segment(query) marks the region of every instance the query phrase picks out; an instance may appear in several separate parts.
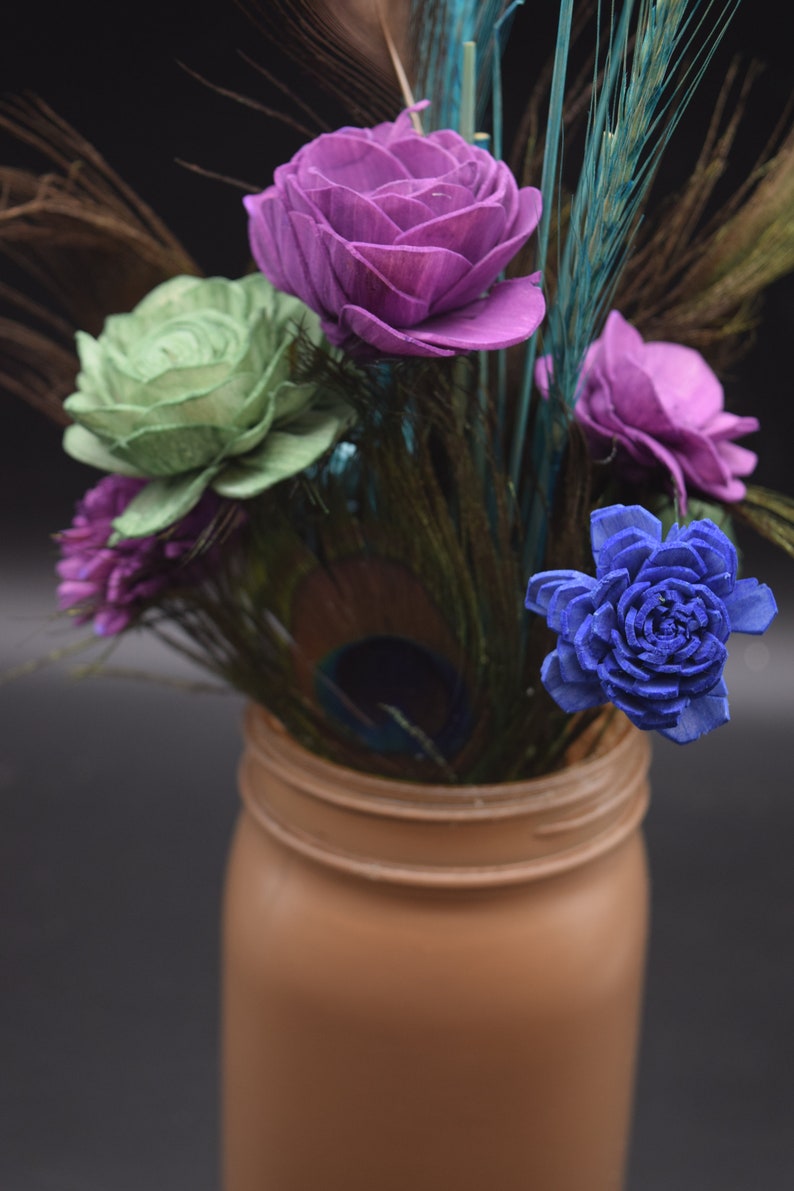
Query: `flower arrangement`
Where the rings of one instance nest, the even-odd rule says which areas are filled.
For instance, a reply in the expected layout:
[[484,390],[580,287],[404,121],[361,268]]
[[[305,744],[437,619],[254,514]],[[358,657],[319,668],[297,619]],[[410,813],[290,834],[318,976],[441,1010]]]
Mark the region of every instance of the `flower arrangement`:
[[468,783],[532,776],[559,765],[571,743],[616,707],[639,727],[688,743],[729,718],[723,671],[731,632],[764,633],[777,611],[770,589],[739,574],[731,524],[738,519],[794,554],[794,501],[749,483],[757,456],[742,443],[759,421],[726,410],[720,371],[743,350],[764,288],[794,267],[793,135],[779,135],[760,167],[725,205],[707,213],[739,119],[715,120],[689,180],[671,202],[654,196],[661,163],[736,6],[702,0],[611,4],[559,0],[556,45],[506,151],[500,62],[522,3],[445,0],[377,8],[376,45],[364,53],[319,3],[271,6],[269,22],[300,55],[308,37],[328,83],[351,108],[352,123],[314,135],[240,206],[240,236],[247,230],[253,267],[243,278],[206,277],[152,212],[131,195],[99,155],[43,105],[24,100],[5,105],[0,121],[63,168],[31,211],[31,176],[9,172],[0,242],[31,268],[63,276],[80,241],[101,263],[107,299],[97,310],[73,284],[64,305],[77,333],[72,348],[55,318],[19,298],[16,334],[0,333],[4,384],[65,422],[64,450],[104,474],[57,537],[60,606],[105,641],[148,630],[272,711],[309,749],[353,767],[407,778]]

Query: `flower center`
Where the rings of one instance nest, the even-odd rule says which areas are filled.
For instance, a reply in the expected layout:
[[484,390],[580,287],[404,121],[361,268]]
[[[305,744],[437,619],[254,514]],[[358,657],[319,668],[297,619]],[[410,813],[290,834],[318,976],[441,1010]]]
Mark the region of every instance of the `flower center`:
[[708,626],[708,615],[701,599],[694,594],[684,598],[681,593],[666,587],[655,587],[646,592],[644,601],[638,611],[635,623],[636,634],[652,649],[668,655],[684,651],[688,652]]
[[136,375],[144,382],[152,380],[175,368],[188,367],[195,368],[213,364],[226,358],[235,359],[241,348],[239,329],[233,321],[214,312],[208,312],[199,319],[194,315],[192,319],[172,319],[136,343],[130,352],[130,359]]

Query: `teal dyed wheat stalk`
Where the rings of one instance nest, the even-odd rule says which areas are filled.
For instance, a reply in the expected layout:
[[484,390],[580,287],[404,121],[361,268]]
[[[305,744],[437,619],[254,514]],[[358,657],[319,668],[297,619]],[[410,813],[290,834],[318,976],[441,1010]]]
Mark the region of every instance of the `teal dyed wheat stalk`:
[[[546,263],[551,215],[558,185],[559,166],[563,141],[563,106],[575,0],[562,0],[560,7],[541,185],[543,200],[543,212],[538,232],[538,268],[542,273]],[[520,493],[520,474],[527,432],[537,340],[534,336],[526,346],[523,381],[517,407],[516,422],[513,435],[510,468],[511,479],[516,490]]]
[[[595,61],[592,98],[582,165],[572,200],[570,219],[559,262],[556,299],[549,309],[543,345],[554,361],[549,401],[539,406],[534,428],[531,470],[522,486],[519,474],[525,448],[525,419],[530,400],[534,351],[528,351],[512,467],[523,509],[530,512],[527,530],[527,570],[539,565],[544,550],[547,515],[565,443],[564,423],[575,402],[580,370],[587,346],[596,338],[614,295],[649,188],[663,152],[740,0],[641,0],[633,20],[634,3],[627,0],[617,20],[611,21],[603,64]],[[549,164],[556,152],[562,161],[562,126],[552,106],[542,189],[548,215],[554,202],[559,206],[559,172]],[[704,28],[709,14],[719,6],[719,14],[710,27]]]
[[[602,87],[595,83],[581,173],[573,198],[569,229],[562,253],[556,299],[548,317],[547,346],[554,359],[554,391],[570,410],[573,406],[582,358],[589,343],[597,336],[612,299],[648,189],[665,148],[739,0],[721,6],[721,13],[699,46],[693,48],[694,37],[715,5],[712,0],[642,0],[635,23],[630,22],[632,3],[627,3],[608,45]],[[692,51],[692,63],[683,68],[684,57]],[[633,29],[635,46],[629,50]]]

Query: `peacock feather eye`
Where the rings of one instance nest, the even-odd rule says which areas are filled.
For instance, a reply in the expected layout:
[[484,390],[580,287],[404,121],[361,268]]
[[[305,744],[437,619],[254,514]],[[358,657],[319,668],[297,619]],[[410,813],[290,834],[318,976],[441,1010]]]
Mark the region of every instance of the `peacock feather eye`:
[[419,758],[426,755],[429,746],[446,760],[452,759],[464,746],[470,734],[472,717],[469,695],[464,677],[448,659],[429,646],[398,635],[374,634],[345,644],[329,653],[318,665],[315,680],[316,698],[328,716],[354,735],[368,748],[376,752],[408,754]]

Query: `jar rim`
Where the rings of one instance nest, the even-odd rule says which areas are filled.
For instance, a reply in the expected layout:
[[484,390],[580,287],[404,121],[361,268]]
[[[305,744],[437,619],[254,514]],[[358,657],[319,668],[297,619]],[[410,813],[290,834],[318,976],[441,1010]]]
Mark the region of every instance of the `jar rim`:
[[250,703],[245,711],[244,728],[245,741],[257,757],[288,780],[298,779],[305,792],[342,806],[363,808],[386,817],[433,818],[455,818],[506,817],[533,807],[542,808],[552,802],[561,808],[589,797],[603,784],[608,772],[638,751],[638,741],[646,746],[639,749],[638,763],[647,768],[650,747],[646,734],[633,727],[619,712],[609,725],[597,753],[579,758],[549,774],[504,782],[457,785],[409,781],[350,768],[316,754],[295,740],[281,721],[261,705]]
[[245,726],[246,748],[240,766],[240,789],[245,808],[262,830],[305,859],[356,876],[399,885],[421,885],[439,888],[505,886],[554,875],[587,863],[624,841],[641,821],[647,807],[650,748],[646,735],[626,722],[616,725],[611,743],[598,756],[578,761],[547,777],[490,786],[424,786],[354,771],[314,755],[296,742],[273,716],[253,704],[247,710]]

